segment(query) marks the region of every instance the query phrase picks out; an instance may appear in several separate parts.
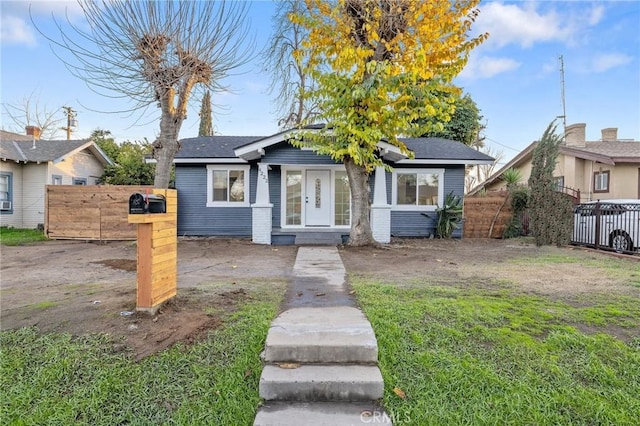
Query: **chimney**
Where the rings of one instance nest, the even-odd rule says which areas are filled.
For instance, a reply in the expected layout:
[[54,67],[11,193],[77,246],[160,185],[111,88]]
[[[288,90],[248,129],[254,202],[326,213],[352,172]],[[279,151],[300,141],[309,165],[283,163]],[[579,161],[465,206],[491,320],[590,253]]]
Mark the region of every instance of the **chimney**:
[[565,142],[566,146],[571,146],[584,147],[586,143],[586,135],[585,137],[586,129],[586,123],[576,123],[566,127],[565,136]]
[[601,130],[602,134],[602,141],[605,142],[617,141],[618,140],[617,133],[618,128],[606,128]]
[[33,138],[35,139],[40,139],[41,134],[41,130],[39,127],[35,126],[27,126],[25,127],[26,133],[26,135],[35,137]]

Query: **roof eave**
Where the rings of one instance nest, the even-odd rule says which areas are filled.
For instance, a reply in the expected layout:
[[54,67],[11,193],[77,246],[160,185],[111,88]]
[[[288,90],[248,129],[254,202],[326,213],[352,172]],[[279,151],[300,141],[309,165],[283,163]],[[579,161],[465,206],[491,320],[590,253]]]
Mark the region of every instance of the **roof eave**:
[[444,165],[448,164],[457,165],[487,165],[492,164],[494,160],[467,159],[404,159],[406,160],[397,161],[396,164],[433,164]]

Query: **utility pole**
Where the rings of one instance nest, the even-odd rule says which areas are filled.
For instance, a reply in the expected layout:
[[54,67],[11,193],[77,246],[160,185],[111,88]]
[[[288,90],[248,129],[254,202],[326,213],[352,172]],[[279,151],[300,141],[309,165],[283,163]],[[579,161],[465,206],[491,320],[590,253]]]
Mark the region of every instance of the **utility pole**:
[[77,113],[72,107],[66,106],[61,107],[65,112],[67,119],[67,123],[66,127],[62,127],[61,129],[66,131],[66,135],[67,135],[66,139],[71,141],[71,135],[73,128],[77,127],[77,121],[76,119]]
[[564,68],[564,64],[563,55],[560,55],[559,58],[560,65],[561,81],[561,89],[562,107],[563,111],[562,115],[563,123],[563,141],[566,134],[566,115],[565,92],[565,85]]

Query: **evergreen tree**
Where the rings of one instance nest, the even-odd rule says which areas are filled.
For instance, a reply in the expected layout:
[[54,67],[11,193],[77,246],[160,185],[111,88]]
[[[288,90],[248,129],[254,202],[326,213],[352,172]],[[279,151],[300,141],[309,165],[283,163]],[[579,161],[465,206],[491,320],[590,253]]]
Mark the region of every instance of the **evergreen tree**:
[[554,244],[558,246],[566,244],[570,241],[572,221],[572,204],[568,196],[556,190],[556,186],[553,179],[553,175],[560,145],[563,138],[555,133],[557,126],[551,123],[545,131],[533,152],[532,167],[531,175],[529,179],[530,195],[530,228],[537,246]]
[[212,119],[212,115],[211,98],[210,91],[206,91],[203,97],[200,112],[199,114],[200,118],[200,123],[198,136],[213,136]]

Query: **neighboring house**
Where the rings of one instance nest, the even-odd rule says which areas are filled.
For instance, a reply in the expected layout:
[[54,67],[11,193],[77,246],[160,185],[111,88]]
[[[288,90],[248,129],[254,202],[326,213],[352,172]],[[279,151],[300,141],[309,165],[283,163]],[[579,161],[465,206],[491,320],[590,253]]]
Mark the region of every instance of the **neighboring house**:
[[45,197],[45,185],[94,185],[102,174],[105,166],[114,164],[95,143],[89,140],[36,140],[37,134],[28,136],[2,131],[0,135],[0,225],[21,228],[35,228],[44,223]]
[[[175,185],[178,192],[178,235],[209,236],[234,236],[251,237],[256,244],[284,244],[301,243],[329,236],[339,243],[345,239],[350,229],[350,190],[344,166],[325,155],[318,155],[313,150],[294,147],[288,142],[291,132],[283,132],[267,137],[221,136],[181,139],[181,148],[175,159]],[[401,139],[416,156],[409,160],[397,147],[385,142],[379,142],[379,154],[394,171],[388,172],[379,167],[371,177],[372,210],[371,217],[374,238],[380,242],[388,242],[391,236],[433,236],[435,225],[435,209],[443,204],[444,196],[450,192],[463,197],[466,166],[472,164],[489,164],[492,158],[458,142],[435,138]]]
[[[618,139],[616,128],[602,129],[602,139],[598,141],[585,141],[586,124],[578,123],[566,127],[565,141],[560,147],[554,175],[559,188],[571,188],[579,192],[581,202],[603,199],[640,199],[640,141]],[[533,150],[538,142],[534,142],[522,151],[503,167],[484,182],[472,190],[469,195],[475,194],[482,190],[492,191],[501,189],[506,186],[501,177],[504,172],[510,168],[519,169],[522,173],[522,183],[527,183],[531,173]]]

